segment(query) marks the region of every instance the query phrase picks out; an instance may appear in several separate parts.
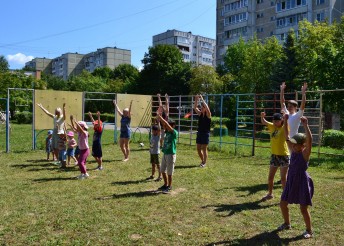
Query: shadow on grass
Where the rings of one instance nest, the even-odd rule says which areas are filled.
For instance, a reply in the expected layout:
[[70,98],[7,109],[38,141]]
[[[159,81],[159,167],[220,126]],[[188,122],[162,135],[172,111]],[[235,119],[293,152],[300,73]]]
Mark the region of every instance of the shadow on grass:
[[35,179],[32,181],[40,183],[44,182],[57,181],[75,180],[77,180],[76,177],[67,178],[59,177],[56,177],[52,178],[47,178]]
[[[246,192],[247,190],[248,194],[244,196],[249,196],[254,194],[260,191],[262,191],[267,190],[268,186],[265,182],[264,184],[258,184],[250,186],[235,187],[233,188],[235,191]],[[274,183],[274,188],[280,188],[281,186],[281,181],[279,180]]]
[[139,180],[135,180],[121,181],[117,181],[110,183],[113,185],[123,185],[138,184],[144,182],[148,181],[146,180],[148,179],[143,179]]
[[176,165],[175,168],[176,169],[184,169],[195,168],[199,168],[199,165],[195,165],[181,166]]
[[46,163],[51,161],[53,160],[40,159],[36,159],[34,160],[26,160],[27,162],[38,163],[45,162]]
[[226,204],[212,205],[208,205],[201,207],[203,208],[214,207],[216,212],[228,212],[230,213],[226,216],[231,216],[237,213],[247,210],[256,210],[268,208],[277,205],[275,204],[271,204],[261,205],[259,204],[263,202],[260,199],[259,201],[243,203],[239,204]]
[[153,191],[143,191],[135,192],[120,194],[113,194],[112,196],[108,196],[96,198],[96,200],[100,200],[115,199],[125,198],[134,197],[140,198],[142,197],[155,196],[160,194],[162,193],[155,190],[151,190]]
[[45,163],[43,164],[15,164],[11,165],[12,167],[24,169],[22,168],[38,167],[42,167],[55,166],[57,166],[51,163]]
[[261,246],[265,245],[270,246],[268,245],[274,246],[283,245],[287,245],[292,242],[293,242],[304,239],[302,235],[301,235],[291,238],[281,238],[278,234],[279,230],[273,230],[275,231],[268,232],[264,232],[247,239],[236,239],[229,241],[225,241],[213,242],[205,245],[207,246],[220,245],[250,245]]

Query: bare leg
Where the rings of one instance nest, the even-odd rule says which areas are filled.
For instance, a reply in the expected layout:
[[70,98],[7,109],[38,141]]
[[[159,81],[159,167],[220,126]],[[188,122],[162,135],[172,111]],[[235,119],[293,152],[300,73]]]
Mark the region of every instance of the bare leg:
[[154,177],[155,173],[155,164],[152,163],[152,172],[151,176]]
[[203,163],[206,164],[208,156],[208,151],[207,146],[209,145],[205,144],[202,144],[201,147],[203,154]]
[[290,225],[290,220],[289,213],[288,202],[286,201],[280,201],[280,207],[284,221],[284,224],[289,225]]
[[129,143],[129,139],[127,138],[128,139],[124,139],[124,143],[125,155],[125,159],[127,159],[128,161],[130,152]]
[[201,164],[204,164],[203,159],[204,161],[204,157],[202,151],[202,145],[201,144],[197,144],[197,151],[199,156],[201,160]]
[[120,146],[121,150],[124,155],[124,159],[126,159],[126,152],[124,146],[124,141],[125,139],[124,138],[120,138]]
[[287,176],[288,171],[289,167],[281,167],[280,170],[281,182],[282,186],[282,190],[284,190],[286,184]]
[[168,185],[167,176],[167,175],[164,171],[162,174],[164,182],[164,185],[167,186]]
[[311,217],[308,209],[308,205],[300,205],[300,209],[304,219],[306,227],[306,230],[310,233],[312,233],[311,221]]
[[168,175],[168,185],[171,189],[172,185],[172,175]]
[[268,195],[272,195],[273,188],[274,184],[273,185],[274,179],[274,177],[278,168],[279,167],[275,167],[270,165],[268,180]]

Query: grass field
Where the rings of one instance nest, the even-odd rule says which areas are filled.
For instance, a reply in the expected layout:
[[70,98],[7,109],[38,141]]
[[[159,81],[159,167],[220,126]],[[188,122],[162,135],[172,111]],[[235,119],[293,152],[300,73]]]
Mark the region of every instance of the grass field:
[[[104,132],[103,147],[105,170],[95,171],[96,164],[91,157],[87,165],[91,177],[86,180],[74,179],[79,173],[78,168],[71,167],[64,171],[45,159],[44,150],[31,151],[30,126],[13,125],[11,136],[11,154],[4,153],[4,133],[0,131],[0,159],[1,169],[0,174],[1,206],[0,221],[0,245],[344,245],[343,225],[344,221],[344,159],[324,157],[318,161],[314,155],[309,170],[315,185],[315,193],[311,210],[315,238],[306,241],[300,237],[305,228],[303,220],[297,205],[291,205],[290,210],[293,228],[288,231],[276,233],[275,229],[283,222],[278,205],[282,187],[276,183],[274,191],[276,198],[264,203],[258,201],[266,194],[269,156],[269,149],[260,149],[254,157],[234,156],[231,150],[219,152],[211,151],[208,166],[202,169],[198,167],[199,160],[194,146],[179,144],[172,193],[165,195],[154,191],[163,184],[145,180],[150,174],[149,154],[146,147],[142,148],[136,143],[131,144],[131,158],[127,163],[123,163],[119,146],[112,143],[113,132],[109,130]],[[277,174],[276,181],[280,180]]]

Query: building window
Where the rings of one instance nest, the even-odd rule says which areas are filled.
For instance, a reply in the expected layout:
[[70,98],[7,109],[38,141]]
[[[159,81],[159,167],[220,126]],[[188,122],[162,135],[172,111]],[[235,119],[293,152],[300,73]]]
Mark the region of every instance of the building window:
[[320,5],[325,3],[325,0],[316,0],[316,5]]
[[262,18],[264,16],[263,12],[257,14],[257,19],[260,18]]
[[248,0],[239,0],[241,1],[236,1],[232,3],[226,4],[224,7],[224,13],[226,13],[230,11],[236,10],[241,8],[249,6],[248,5]]
[[[277,0],[276,7],[276,11],[279,12],[286,10],[292,9],[298,7],[307,5],[307,0]],[[325,1],[323,0],[316,0],[319,1]]]
[[319,12],[321,13],[317,13],[316,17],[317,21],[321,22],[325,20],[325,13],[323,12]]
[[263,0],[257,0],[257,4],[259,4],[263,3]]
[[246,21],[248,16],[248,13],[246,12],[242,12],[244,13],[241,13],[234,15],[228,17],[224,19],[224,26],[226,26],[237,23],[244,21]]

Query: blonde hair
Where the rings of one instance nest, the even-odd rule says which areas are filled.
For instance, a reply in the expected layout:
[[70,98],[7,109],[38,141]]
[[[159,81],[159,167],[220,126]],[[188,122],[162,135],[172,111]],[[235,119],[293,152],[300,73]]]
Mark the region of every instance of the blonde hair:
[[61,115],[62,113],[61,107],[60,109],[59,107],[55,109],[55,114],[58,113]]

